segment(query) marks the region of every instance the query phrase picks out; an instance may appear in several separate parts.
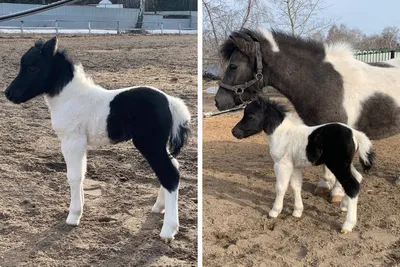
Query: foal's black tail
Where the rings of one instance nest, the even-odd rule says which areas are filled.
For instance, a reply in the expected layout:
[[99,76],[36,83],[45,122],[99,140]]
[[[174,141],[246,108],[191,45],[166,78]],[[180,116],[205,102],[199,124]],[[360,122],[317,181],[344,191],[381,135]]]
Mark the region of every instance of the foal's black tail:
[[190,114],[189,110],[182,100],[174,97],[169,97],[169,106],[172,116],[173,122],[169,142],[169,146],[170,154],[175,157],[179,154],[182,148],[187,144],[190,132],[190,126],[189,128],[190,120]]

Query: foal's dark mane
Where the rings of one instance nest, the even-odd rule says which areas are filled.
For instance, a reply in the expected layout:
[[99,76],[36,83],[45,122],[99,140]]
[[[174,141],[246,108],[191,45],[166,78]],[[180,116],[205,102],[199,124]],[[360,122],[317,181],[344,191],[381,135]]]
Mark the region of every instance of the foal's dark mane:
[[[56,54],[55,56],[68,62],[69,64],[74,65],[75,62],[74,61],[70,56],[68,53],[67,49],[61,49],[63,50],[57,49]],[[43,39],[39,39],[34,43],[34,47],[40,50],[42,50],[44,46],[45,42]]]
[[[220,53],[224,61],[228,61],[234,51],[238,49],[246,54],[248,54],[250,48],[243,44],[247,43],[261,42],[261,47],[270,45],[268,41],[262,32],[258,30],[253,30],[242,28],[241,30],[232,32],[229,38],[221,45],[220,49]],[[304,50],[312,52],[314,56],[317,55],[325,56],[325,49],[323,43],[314,40],[310,38],[305,38],[294,36],[290,34],[280,31],[272,30],[271,32],[278,46],[281,51],[286,51],[294,48],[297,50]],[[242,39],[244,42],[237,43],[237,39]]]
[[260,96],[261,100],[262,98],[263,104],[266,108],[267,107],[266,111],[268,111],[268,107],[271,109],[275,110],[279,115],[282,119],[283,118],[285,117],[287,112],[289,112],[288,108],[285,105],[272,100],[270,100],[267,98]]
[[[51,96],[54,96],[59,94],[65,85],[66,85],[72,80],[74,71],[74,62],[72,58],[68,54],[66,49],[57,49],[57,50],[54,56],[51,73],[50,78],[48,81],[48,88],[50,88],[47,94]],[[35,42],[34,47],[40,50],[41,52],[44,47],[45,41],[41,39]]]

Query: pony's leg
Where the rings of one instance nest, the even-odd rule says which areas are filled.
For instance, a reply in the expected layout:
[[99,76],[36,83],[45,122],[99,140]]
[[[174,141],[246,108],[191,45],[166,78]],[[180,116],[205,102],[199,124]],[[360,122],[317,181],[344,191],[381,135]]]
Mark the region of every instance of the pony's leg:
[[161,206],[163,200],[164,202],[165,210],[163,226],[160,235],[162,238],[173,239],[179,228],[178,209],[178,198],[179,176],[179,172],[177,168],[177,161],[170,158],[169,154],[167,151],[166,146],[168,135],[165,139],[155,135],[154,139],[147,136],[135,136],[132,140],[137,149],[140,151],[154,171],[158,178],[161,184],[161,189],[155,204]]
[[275,163],[274,168],[275,173],[276,177],[276,185],[275,183],[276,196],[275,201],[273,207],[269,213],[269,217],[275,218],[281,213],[283,206],[283,204],[284,196],[286,192],[289,185],[290,179],[292,175],[293,170],[293,166],[291,162],[287,162],[283,163]]
[[[165,202],[164,189],[161,185],[160,187],[159,194],[158,194],[156,202],[153,206],[152,208],[152,212],[157,213],[164,213],[165,209]],[[172,162],[174,166],[178,169],[179,169],[179,163],[174,157],[170,156]]]
[[[351,198],[346,195],[345,198],[348,198],[348,208],[345,221],[342,227],[342,228],[341,232],[345,234],[351,232],[356,224],[357,220],[357,206],[359,193],[353,198]],[[362,179],[362,175],[357,171],[353,165],[352,163],[351,166],[351,172],[358,182],[361,183]]]
[[294,210],[292,214],[295,217],[301,217],[303,210],[304,209],[301,195],[302,183],[302,173],[300,168],[294,168],[291,178],[290,183],[294,193]]
[[69,225],[73,225],[75,226],[79,224],[81,216],[82,216],[84,200],[83,183],[84,178],[86,170],[86,158],[87,140],[85,136],[74,136],[62,140],[61,145],[61,150],[65,160],[67,167],[67,176],[70,187],[71,200],[70,204],[69,213],[66,222]]

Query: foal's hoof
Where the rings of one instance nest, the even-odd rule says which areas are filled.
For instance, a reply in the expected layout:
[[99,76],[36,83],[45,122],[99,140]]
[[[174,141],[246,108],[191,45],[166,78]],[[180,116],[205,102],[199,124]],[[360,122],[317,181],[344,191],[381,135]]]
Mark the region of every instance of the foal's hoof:
[[302,212],[304,212],[299,210],[294,210],[292,214],[292,216],[297,217],[295,218],[300,218],[302,216]]
[[269,217],[272,218],[277,218],[277,217],[280,213],[281,212],[272,209],[269,213]]
[[337,195],[333,196],[331,196],[330,202],[333,203],[341,203],[342,201],[343,196]]
[[77,215],[72,214],[68,215],[68,216],[66,220],[66,224],[72,226],[78,226],[80,222],[81,215]]
[[173,225],[171,226],[163,225],[160,235],[161,238],[164,239],[169,240],[173,240],[175,235],[177,234],[179,229],[179,225]]
[[348,233],[352,232],[352,230],[344,229],[343,230],[342,228],[341,233],[345,234],[349,234]]

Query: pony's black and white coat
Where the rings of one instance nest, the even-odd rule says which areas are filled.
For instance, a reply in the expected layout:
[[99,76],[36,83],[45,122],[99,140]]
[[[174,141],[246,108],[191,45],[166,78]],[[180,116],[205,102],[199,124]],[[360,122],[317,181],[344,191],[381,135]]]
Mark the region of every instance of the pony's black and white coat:
[[372,167],[374,155],[371,142],[365,134],[340,123],[332,123],[310,127],[305,125],[296,115],[287,113],[283,106],[259,96],[245,108],[244,115],[241,121],[233,128],[232,133],[235,137],[241,139],[263,131],[268,135],[271,156],[274,161],[274,168],[276,176],[276,198],[272,209],[269,214],[272,217],[277,217],[282,210],[284,196],[290,181],[295,197],[293,216],[298,217],[302,216],[303,206],[301,195],[302,176],[301,168],[313,165],[325,164],[336,177],[343,187],[346,194],[342,201],[341,210],[347,210],[346,220],[342,227],[342,232],[346,233],[352,231],[356,223],[357,213],[357,204],[362,176],[353,166],[352,161],[358,149],[363,169],[368,170]]
[[[263,82],[265,86],[272,86],[289,99],[297,112],[306,125],[311,126],[332,122],[341,122],[363,132],[371,139],[382,139],[400,133],[400,77],[399,60],[395,59],[379,64],[367,64],[356,59],[350,46],[344,43],[325,44],[311,39],[306,39],[277,31],[254,30],[242,29],[232,33],[221,47],[221,53],[225,61],[229,64],[223,76],[222,82],[231,86],[244,83],[251,80],[256,71],[255,52],[255,41],[260,44],[263,66]],[[258,93],[256,85],[247,89],[240,97],[233,92],[220,87],[215,97],[216,105],[220,110],[231,108],[253,98]],[[332,196],[342,196],[343,192],[332,173],[324,167],[324,179],[319,183],[319,188],[325,187],[333,189]]]
[[[84,199],[83,181],[86,170],[86,153],[88,145],[100,145],[111,144],[130,140],[146,159],[156,174],[161,184],[160,191],[155,204],[152,209],[155,212],[163,212],[165,207],[164,223],[160,235],[164,238],[172,239],[179,229],[178,208],[179,164],[173,156],[178,155],[188,138],[189,130],[190,114],[188,109],[182,100],[168,95],[155,88],[149,87],[134,87],[115,90],[107,90],[97,85],[89,78],[85,74],[81,65],[75,65],[65,54],[57,49],[57,38],[45,42],[39,41],[23,55],[19,74],[5,91],[7,98],[17,104],[25,102],[36,96],[43,94],[51,113],[52,126],[61,142],[61,149],[67,165],[67,176],[71,191],[71,200],[69,213],[66,222],[70,225],[78,225],[82,216]],[[170,154],[166,147],[169,140]]]

